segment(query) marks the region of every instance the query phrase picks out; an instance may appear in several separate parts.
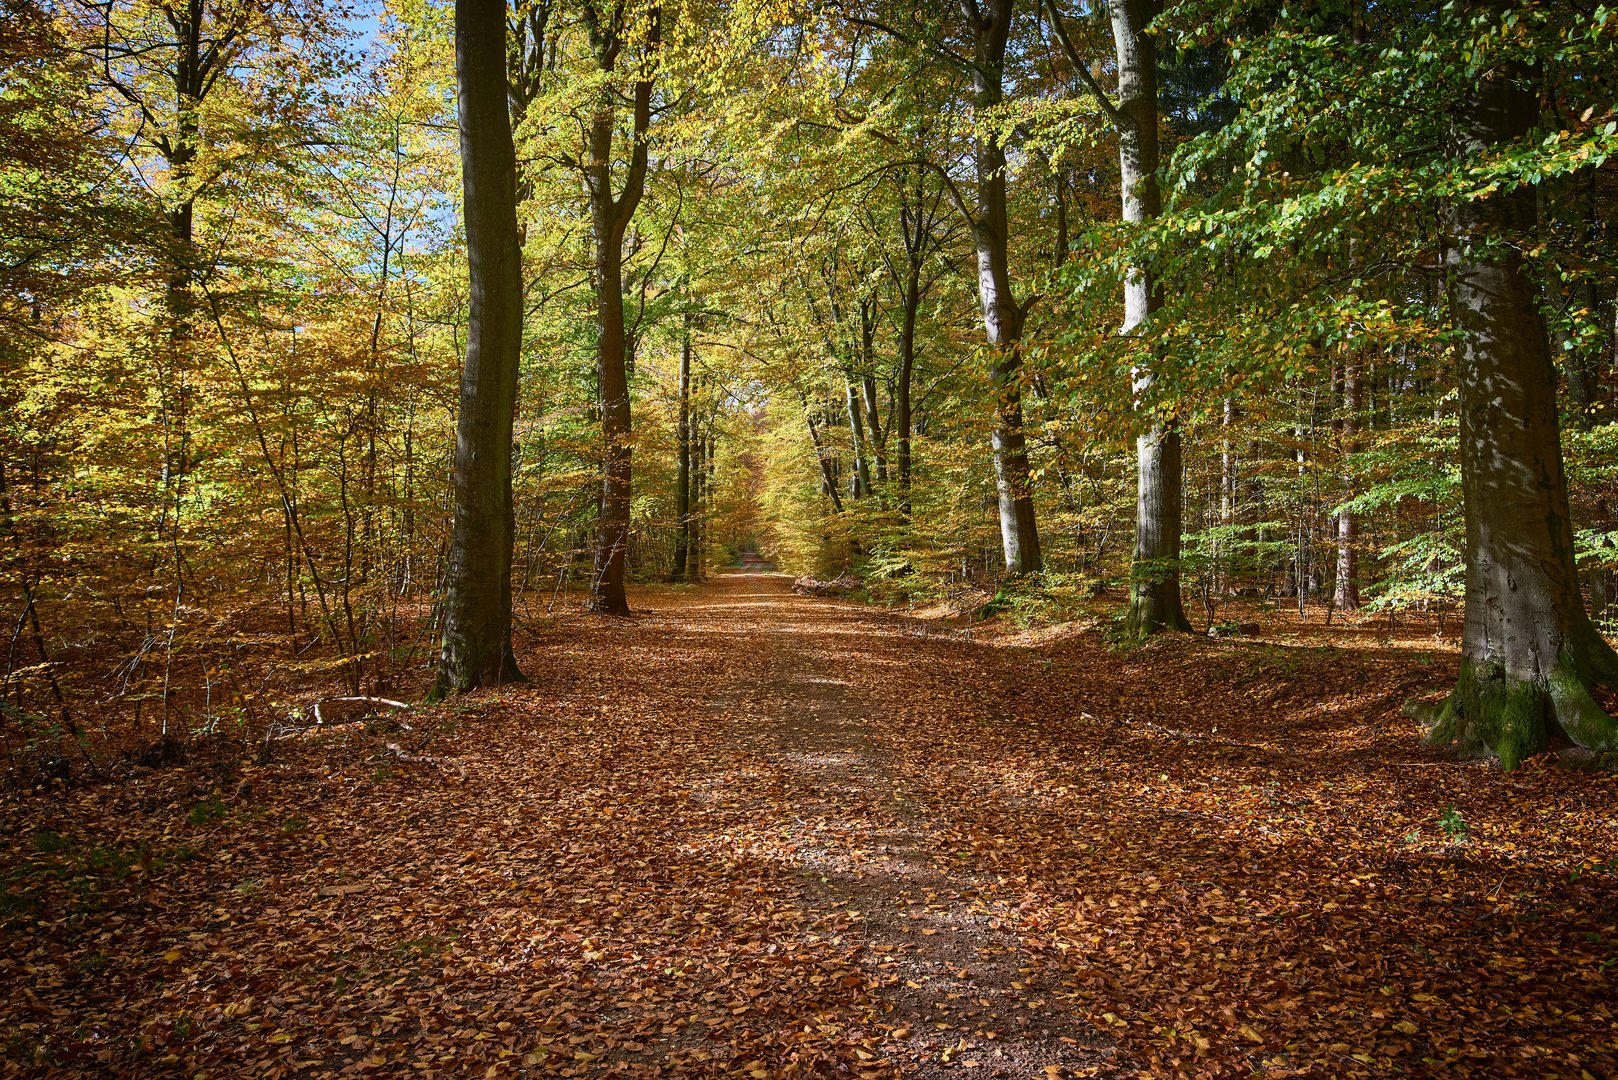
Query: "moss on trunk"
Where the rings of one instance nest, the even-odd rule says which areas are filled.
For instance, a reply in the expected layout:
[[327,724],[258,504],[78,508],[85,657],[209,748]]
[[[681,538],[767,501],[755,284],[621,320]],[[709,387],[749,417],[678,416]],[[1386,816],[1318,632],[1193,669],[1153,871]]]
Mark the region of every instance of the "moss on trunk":
[[1618,750],[1618,720],[1608,714],[1590,692],[1593,685],[1618,685],[1618,658],[1604,642],[1598,641],[1564,649],[1550,673],[1541,679],[1512,678],[1502,665],[1463,660],[1455,689],[1441,707],[1428,737],[1429,742],[1495,755],[1504,770],[1512,770],[1526,759],[1547,750],[1551,737],[1562,735],[1581,747],[1602,752]]

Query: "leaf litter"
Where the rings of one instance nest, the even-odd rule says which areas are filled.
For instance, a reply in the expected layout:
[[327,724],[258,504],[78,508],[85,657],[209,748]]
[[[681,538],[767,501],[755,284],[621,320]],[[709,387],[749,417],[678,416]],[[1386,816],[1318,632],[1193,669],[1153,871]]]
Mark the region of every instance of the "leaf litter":
[[522,662],[534,682],[412,712],[432,755],[383,753],[358,730],[280,746],[273,762],[220,772],[189,768],[7,804],[0,813],[9,843],[0,872],[0,1068],[8,1075],[834,1076],[1431,1075],[1604,1077],[1618,1073],[1618,804],[1613,777],[1533,763],[1512,775],[1422,749],[1397,703],[1452,673],[1396,649],[1182,639],[1117,654],[1091,632],[1034,643],[916,632],[914,621],[845,602],[792,596],[784,579],[736,574],[699,589],[645,589],[633,620],[564,616],[527,635]]

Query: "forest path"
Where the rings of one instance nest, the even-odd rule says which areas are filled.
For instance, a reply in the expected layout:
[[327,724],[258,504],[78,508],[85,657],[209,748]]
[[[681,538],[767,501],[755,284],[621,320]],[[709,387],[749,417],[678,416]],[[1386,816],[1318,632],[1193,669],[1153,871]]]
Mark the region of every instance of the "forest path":
[[869,610],[794,596],[782,577],[730,574],[718,580],[729,601],[696,618],[714,620],[713,632],[725,633],[739,615],[746,623],[731,634],[739,649],[755,650],[761,677],[735,694],[717,696],[713,704],[732,719],[728,737],[757,755],[777,777],[772,804],[791,808],[781,827],[807,885],[809,904],[844,911],[853,923],[848,938],[860,942],[863,968],[883,1004],[886,1054],[924,1078],[983,1068],[996,1077],[1099,1075],[1112,1055],[1111,1041],[1051,1000],[1051,991],[1011,930],[1018,916],[984,892],[990,882],[967,870],[937,826],[941,809],[969,792],[947,792],[942,808],[909,787],[897,768],[886,719],[904,708],[912,687],[913,639],[895,636],[887,619],[866,627]]
[[566,613],[522,625],[519,658],[532,681],[409,712],[410,730],[368,732],[358,725],[269,745],[269,761],[200,763],[0,805],[0,1067],[4,1076],[386,1076],[901,1077],[1504,1075],[1618,1076],[1618,824],[1614,780],[1536,764],[1509,775],[1424,750],[1395,707],[1409,693],[1454,677],[1453,659],[1392,650],[1176,638],[1120,654],[1091,632],[967,637],[861,604],[799,597],[777,576],[728,573],[703,586],[637,588],[631,620]]

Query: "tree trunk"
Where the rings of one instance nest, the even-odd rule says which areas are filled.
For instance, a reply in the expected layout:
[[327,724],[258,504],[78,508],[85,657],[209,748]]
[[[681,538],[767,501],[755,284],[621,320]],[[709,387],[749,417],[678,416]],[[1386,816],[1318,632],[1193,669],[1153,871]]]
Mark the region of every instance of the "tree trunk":
[[867,456],[867,451],[861,404],[852,379],[845,376],[845,395],[854,464],[854,468],[851,474],[850,491],[851,497],[856,499],[868,496],[871,492],[871,476]]
[[[1180,433],[1174,421],[1153,413],[1137,440],[1137,529],[1131,576],[1131,597],[1127,626],[1133,636],[1144,637],[1168,630],[1190,630],[1179,591],[1183,502]],[[1127,223],[1145,223],[1155,218],[1160,211],[1160,194],[1156,178],[1159,157],[1157,85],[1155,44],[1145,30],[1154,12],[1153,0],[1119,0],[1109,5],[1119,71],[1119,103],[1117,108],[1123,216]],[[1160,305],[1160,293],[1146,268],[1136,266],[1125,283],[1124,335],[1136,334]],[[1148,363],[1136,364],[1132,390],[1137,400],[1147,396],[1156,378]]]
[[900,511],[907,516],[911,510],[910,494],[913,466],[913,436],[912,391],[917,323],[921,299],[921,272],[928,236],[918,191],[916,214],[912,217],[901,213],[901,230],[906,249],[906,260],[902,285],[902,309],[898,343],[899,365],[895,387],[895,412],[892,434],[897,444],[896,463]]
[[[1534,225],[1533,192],[1520,189],[1446,207],[1445,222],[1452,274],[1451,315],[1463,335],[1460,353],[1461,456],[1467,556],[1465,621],[1459,682],[1436,719],[1430,738],[1491,752],[1507,770],[1546,748],[1551,735],[1561,733],[1583,746],[1602,751],[1618,750],[1618,725],[1589,692],[1595,683],[1618,688],[1618,655],[1602,640],[1585,612],[1578,586],[1555,399],[1555,377],[1535,290],[1519,254],[1522,235]],[[1538,100],[1525,71],[1506,69],[1489,74],[1460,107],[1457,133],[1465,150],[1474,152],[1514,142],[1529,132],[1537,122]]]
[[[1336,516],[1337,542],[1338,546],[1334,598],[1334,608],[1341,611],[1356,611],[1360,606],[1359,587],[1357,577],[1357,522],[1354,510],[1343,508]],[[1361,407],[1361,379],[1357,364],[1352,359],[1345,359],[1342,370],[1342,414],[1339,426],[1341,454],[1343,458],[1343,497],[1346,501],[1354,496],[1354,477],[1349,458],[1357,449],[1358,420]]]
[[[710,427],[703,452],[703,489],[708,498],[710,512],[712,509],[715,484],[717,449],[717,438]],[[703,552],[701,546],[696,551],[699,568],[703,566]],[[706,542],[711,545],[712,537],[705,534],[711,530],[711,525],[704,530]],[[712,517],[708,519],[711,524]]]
[[704,564],[702,555],[706,537],[705,507],[706,489],[703,476],[702,461],[704,436],[700,432],[699,426],[694,422],[691,467],[691,504],[690,529],[691,535],[688,572],[691,582],[701,582],[704,577]]
[[601,395],[600,401],[603,445],[603,481],[590,606],[598,614],[627,615],[629,611],[625,590],[626,556],[630,520],[632,464],[630,399],[627,376],[622,285],[621,246],[616,236],[609,236],[609,242],[598,242],[596,274],[598,321],[598,354]]
[[1226,397],[1223,402],[1221,420],[1222,435],[1221,448],[1220,498],[1219,509],[1221,530],[1216,563],[1216,580],[1221,594],[1228,596],[1232,591],[1232,568],[1233,528],[1235,517],[1237,485],[1237,459],[1232,430],[1235,419],[1235,407],[1233,399]]
[[808,427],[812,445],[822,477],[822,490],[830,498],[835,513],[843,513],[843,504],[837,487],[836,476],[831,466],[829,452],[820,436],[818,427],[806,396],[803,397],[806,423]]
[[[603,78],[587,137],[584,177],[590,205],[596,261],[594,274],[597,297],[598,367],[603,443],[603,475],[590,603],[592,612],[628,616],[625,580],[632,491],[632,430],[629,384],[629,353],[625,331],[622,271],[624,236],[644,193],[648,162],[647,138],[654,69],[646,56],[643,76],[634,82],[630,128],[630,155],[621,193],[614,193],[612,181],[613,142],[617,126],[617,93],[610,78],[622,56],[627,34],[624,20],[631,16],[621,6],[603,16],[591,3],[581,9],[596,63]],[[644,49],[655,52],[660,42],[661,11],[654,5],[637,15],[651,20]]]
[[864,410],[868,429],[871,452],[875,465],[875,484],[885,489],[889,476],[886,446],[891,429],[884,429],[880,416],[878,388],[875,375],[867,373],[863,379],[863,392]]
[[[989,371],[995,414],[991,440],[1005,571],[1010,576],[1039,572],[1043,566],[1035,515],[1021,401],[1020,342],[1025,314],[1012,294],[1009,266],[1009,231],[1006,185],[1007,162],[1003,144],[992,134],[977,138],[975,157],[978,207],[971,223],[978,265],[978,289],[988,345]],[[971,66],[976,114],[985,117],[1003,102],[1003,80],[1006,47],[1013,11],[1013,0],[994,0],[980,5],[974,0],[962,0],[973,32],[975,63]]]
[[455,511],[444,603],[444,628],[436,693],[457,692],[522,678],[511,647],[511,568],[514,528],[511,479],[512,444],[522,320],[522,284],[516,213],[516,161],[506,99],[505,60],[505,5],[503,0],[458,0],[454,14],[465,218],[470,280],[470,304],[466,358],[462,376],[454,471]]
[[677,524],[671,581],[680,582],[687,580],[687,568],[691,536],[691,434],[690,413],[692,349],[690,319],[689,313],[686,317],[680,364],[677,435],[676,520]]

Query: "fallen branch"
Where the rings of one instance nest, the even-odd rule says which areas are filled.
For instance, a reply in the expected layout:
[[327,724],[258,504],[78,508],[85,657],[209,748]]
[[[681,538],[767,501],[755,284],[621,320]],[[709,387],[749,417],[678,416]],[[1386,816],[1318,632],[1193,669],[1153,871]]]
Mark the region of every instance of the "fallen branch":
[[806,576],[795,579],[791,587],[794,594],[821,597],[838,597],[847,595],[857,589],[860,584],[859,580],[850,575],[844,575],[834,580],[821,580]]
[[[328,703],[363,703],[375,705],[382,705],[401,710],[407,710],[411,708],[411,704],[386,698],[369,696],[335,696],[318,699],[313,706],[313,711],[317,725],[326,725],[321,709],[322,705]],[[408,725],[400,723],[407,730],[411,730]]]
[[460,780],[465,781],[467,777],[465,765],[457,759],[414,754],[404,751],[397,743],[387,742],[383,745],[402,761],[414,764],[430,764],[443,771],[453,768],[457,773]]

